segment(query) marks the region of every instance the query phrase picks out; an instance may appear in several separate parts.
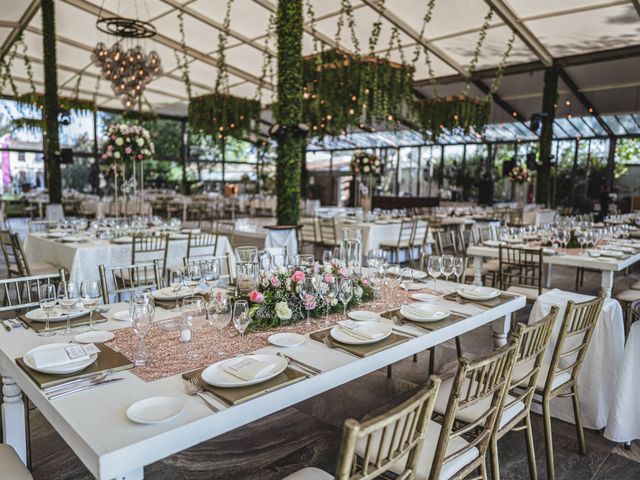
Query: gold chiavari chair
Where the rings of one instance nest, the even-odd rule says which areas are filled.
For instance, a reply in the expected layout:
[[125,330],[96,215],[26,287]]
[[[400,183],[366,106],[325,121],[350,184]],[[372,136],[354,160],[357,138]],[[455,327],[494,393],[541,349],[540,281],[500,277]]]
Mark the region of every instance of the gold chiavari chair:
[[114,296],[116,302],[123,301],[123,295],[141,289],[160,289],[162,286],[162,279],[158,259],[148,263],[141,263],[119,267],[106,267],[103,265],[99,265],[99,274],[101,290],[104,304],[110,303],[110,297]]
[[45,262],[29,262],[23,250],[21,242],[17,233],[12,233],[8,231],[0,231],[0,245],[7,268],[9,277],[39,275],[52,274],[59,271],[59,267],[53,265]]
[[416,223],[414,220],[407,219],[403,219],[400,228],[397,241],[391,242],[384,241],[380,242],[380,249],[390,252],[391,256],[390,260],[394,263],[400,263],[400,256],[402,252],[407,252],[407,261],[410,262],[411,258],[410,252],[411,250],[411,241],[413,237]]
[[449,230],[444,231],[439,231],[435,233],[436,241],[436,251],[437,255],[454,255],[454,256],[458,254],[455,231]]
[[235,222],[223,221],[218,221],[215,226],[214,232],[218,235],[222,235],[226,236],[231,246],[235,245],[234,244],[235,226]]
[[479,227],[477,230],[478,235],[477,236],[477,242],[478,244],[482,244],[487,241],[494,240],[495,240],[494,230],[490,227]]
[[437,377],[431,377],[428,386],[424,387],[409,399],[382,415],[361,423],[353,419],[346,420],[344,427],[338,463],[335,475],[331,475],[320,469],[311,467],[305,468],[288,476],[283,480],[372,480],[380,477],[385,473],[391,471],[400,479],[416,479],[416,472],[424,458],[419,453],[426,448],[424,441],[431,423],[430,419],[440,382]]
[[337,230],[335,218],[319,218],[320,241],[321,245],[325,248],[333,248],[339,245],[338,243]]
[[0,279],[0,290],[3,296],[3,304],[0,308],[0,312],[11,311],[23,311],[38,306],[40,298],[40,288],[44,285],[49,283],[57,285],[61,281],[65,281],[65,271],[61,269],[55,273],[36,275],[23,276],[5,279]]
[[313,249],[318,242],[316,235],[316,219],[313,217],[305,217],[300,219],[299,240],[299,250],[303,252],[303,248],[305,245],[311,245]]
[[499,265],[498,280],[501,290],[519,294],[526,296],[528,302],[534,302],[541,293],[548,291],[542,287],[542,261],[543,253],[542,249],[506,247],[501,245],[499,248]]
[[[602,293],[600,296],[588,301],[577,303],[572,301],[568,302],[548,370],[542,370],[537,381],[533,402],[542,405],[544,424],[547,470],[547,478],[551,480],[555,479],[550,404],[551,400],[557,397],[572,399],[579,450],[582,455],[586,454],[578,390],[578,377],[605,299]],[[513,374],[518,378],[521,373],[519,369]]]
[[[497,277],[499,270],[499,259],[489,259],[483,261],[483,266],[482,270],[485,276],[483,280],[483,284],[486,284],[487,277],[490,277],[492,286],[497,286]],[[482,227],[477,230],[478,234],[476,236],[476,245],[481,245],[485,243],[483,242],[496,240],[495,235],[495,230],[490,227]]]
[[[218,235],[208,232],[195,233],[191,232],[189,234],[187,248],[187,258],[190,258],[204,256],[211,256],[216,254],[218,242]],[[193,254],[193,249],[199,249],[198,255]]]
[[[557,307],[553,306],[549,314],[533,324],[529,325],[518,323],[516,327],[517,334],[521,339],[518,349],[511,384],[505,402],[502,416],[492,436],[491,449],[491,460],[492,476],[493,480],[499,480],[500,476],[497,442],[510,431],[524,429],[527,448],[528,463],[531,480],[537,479],[537,474],[533,436],[530,411],[537,383],[558,311]],[[523,421],[524,426],[517,426]]]
[[213,263],[217,263],[220,274],[219,278],[228,280],[229,284],[234,282],[233,257],[231,253],[228,253],[222,256],[214,256],[190,258],[186,257],[183,258],[184,271],[187,273],[192,265],[198,265],[203,272],[207,270]]
[[418,219],[415,221],[415,225],[410,242],[411,261],[415,259],[414,255],[417,254],[417,258],[421,258],[426,251],[428,235],[429,226],[429,222],[426,220]]
[[468,247],[477,243],[476,239],[476,235],[471,225],[465,225],[461,228],[456,230],[458,245],[458,250],[461,254],[466,255]]
[[161,276],[164,277],[166,269],[168,250],[169,238],[167,234],[158,235],[140,234],[134,234],[132,240],[132,256],[131,264],[142,263],[147,263],[155,260],[159,260],[161,269]]
[[52,228],[57,227],[58,221],[54,220],[29,220],[28,225],[28,229],[29,233],[44,233],[49,232]]

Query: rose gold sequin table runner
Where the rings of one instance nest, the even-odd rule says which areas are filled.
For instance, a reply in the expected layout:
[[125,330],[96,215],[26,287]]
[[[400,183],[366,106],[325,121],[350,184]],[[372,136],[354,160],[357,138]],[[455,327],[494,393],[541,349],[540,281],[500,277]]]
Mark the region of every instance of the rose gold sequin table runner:
[[[204,367],[223,359],[233,357],[241,351],[241,340],[240,336],[231,323],[221,334],[223,356],[217,353],[220,349],[217,330],[206,324],[195,331],[193,342],[183,343],[179,341],[180,331],[167,332],[162,330],[155,323],[145,341],[145,346],[150,362],[148,366],[135,368],[130,371],[146,382],[153,381],[198,368]],[[286,332],[302,334],[307,334],[336,323],[346,317],[340,313],[333,313],[325,321],[324,317],[312,318],[308,326],[304,320],[294,325],[281,327],[272,330],[252,332],[245,335],[244,352],[252,352],[268,345],[268,337],[273,334]],[[352,310],[361,309],[376,312],[383,312],[397,307],[409,299],[414,292],[406,292],[400,290],[392,292],[385,291],[380,299],[353,308]],[[116,337],[108,344],[131,360],[136,357],[139,347],[139,341],[131,327],[112,331]],[[194,351],[201,355],[195,360],[190,359],[190,355]],[[425,288],[419,292],[432,292]]]

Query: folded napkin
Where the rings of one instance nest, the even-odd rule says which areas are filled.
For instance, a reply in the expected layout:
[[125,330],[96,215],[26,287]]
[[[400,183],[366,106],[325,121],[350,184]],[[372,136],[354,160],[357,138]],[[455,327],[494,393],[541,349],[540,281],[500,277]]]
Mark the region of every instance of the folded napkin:
[[464,293],[469,296],[482,297],[492,294],[496,291],[495,290],[491,288],[479,286],[475,287],[471,286],[473,287],[468,287],[463,289]]
[[80,345],[61,344],[55,348],[33,351],[26,355],[32,365],[36,368],[48,368],[62,366],[80,361],[87,360],[90,358],[90,354]]
[[373,340],[385,337],[385,333],[381,332],[376,325],[368,324],[364,324],[351,320],[346,320],[337,322],[346,333],[360,339],[367,340]]
[[409,305],[403,305],[401,309],[401,313],[405,312],[414,317],[425,319],[431,319],[442,318],[446,316],[446,313],[442,311],[426,311],[420,308]]
[[269,374],[275,369],[276,364],[272,362],[268,362],[260,361],[250,357],[244,357],[234,361],[228,362],[222,365],[221,367],[223,371],[242,380],[249,381],[256,380]]

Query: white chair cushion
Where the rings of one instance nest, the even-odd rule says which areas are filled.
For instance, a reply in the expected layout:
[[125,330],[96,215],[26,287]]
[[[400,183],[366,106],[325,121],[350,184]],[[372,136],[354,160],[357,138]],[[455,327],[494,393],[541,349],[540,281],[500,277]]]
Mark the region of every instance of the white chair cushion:
[[640,290],[630,289],[629,290],[625,290],[615,295],[616,298],[621,301],[630,302],[640,299]]
[[[434,421],[430,421],[428,427],[427,432],[419,459],[415,479],[418,480],[427,480],[430,474],[434,456],[441,429],[441,425]],[[461,469],[475,460],[479,455],[479,450],[473,447],[462,455],[446,463],[442,468],[439,480],[448,480]],[[457,437],[449,442],[446,454],[448,455],[465,447],[469,443],[459,437]],[[402,472],[406,459],[406,455],[399,459],[390,466],[390,471],[396,473]],[[377,452],[381,431],[373,435],[371,443],[373,452]],[[366,441],[359,441],[356,447],[356,454],[363,456],[366,446]],[[388,451],[388,444],[391,440],[392,435],[387,435],[385,439],[384,451]]]
[[329,474],[322,470],[314,467],[307,467],[292,474],[284,478],[283,480],[333,480],[334,476]]
[[[490,407],[491,398],[486,399],[473,405],[459,411],[456,418],[466,423],[472,423]],[[451,377],[442,382],[438,394],[435,404],[434,410],[438,413],[444,416],[454,379],[455,378]],[[509,422],[518,414],[524,410],[525,406],[523,402],[519,401],[510,405],[514,401],[514,397],[508,395],[505,401],[505,406],[508,405],[510,406],[504,410],[501,418],[499,427],[501,428]],[[467,380],[464,388],[469,384]]]
[[[537,287],[517,286],[512,286],[507,288],[507,292],[523,295],[528,299],[526,300],[535,301],[539,295]],[[543,288],[541,293],[545,293],[551,290]]]
[[[536,384],[536,390],[543,390],[546,382],[549,371],[549,365],[542,363]],[[530,372],[530,365],[526,364],[520,364],[514,370],[512,383],[515,383]],[[571,375],[567,371],[555,376],[552,385],[552,390],[562,385],[571,379]]]
[[0,444],[0,477],[13,480],[33,480],[32,475],[22,462],[12,447],[5,444]]

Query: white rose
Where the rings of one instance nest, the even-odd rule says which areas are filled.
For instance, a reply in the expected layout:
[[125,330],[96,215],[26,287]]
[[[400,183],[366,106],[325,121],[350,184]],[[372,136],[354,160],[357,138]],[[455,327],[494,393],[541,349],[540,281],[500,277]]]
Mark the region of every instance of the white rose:
[[280,302],[276,303],[275,308],[275,312],[279,319],[282,320],[290,320],[292,316],[292,310],[289,308],[287,303],[283,301],[284,302]]
[[365,164],[369,163],[369,159],[365,157],[362,161],[363,164]]
[[121,155],[120,152],[116,152],[118,151],[114,152],[113,156],[115,157],[113,158],[120,159]]
[[117,146],[122,146],[124,142],[122,138],[121,137],[117,137],[119,138],[116,138],[115,142]]
[[323,268],[324,273],[330,273],[332,272],[332,268],[330,264],[325,264]]
[[136,142],[139,147],[142,147],[144,144],[144,139],[142,138],[138,138]]
[[363,172],[365,173],[369,173],[370,169],[368,165],[367,167],[366,164],[363,168]]
[[356,297],[360,298],[361,297],[363,293],[363,289],[360,286],[356,286],[354,289],[354,293]]

